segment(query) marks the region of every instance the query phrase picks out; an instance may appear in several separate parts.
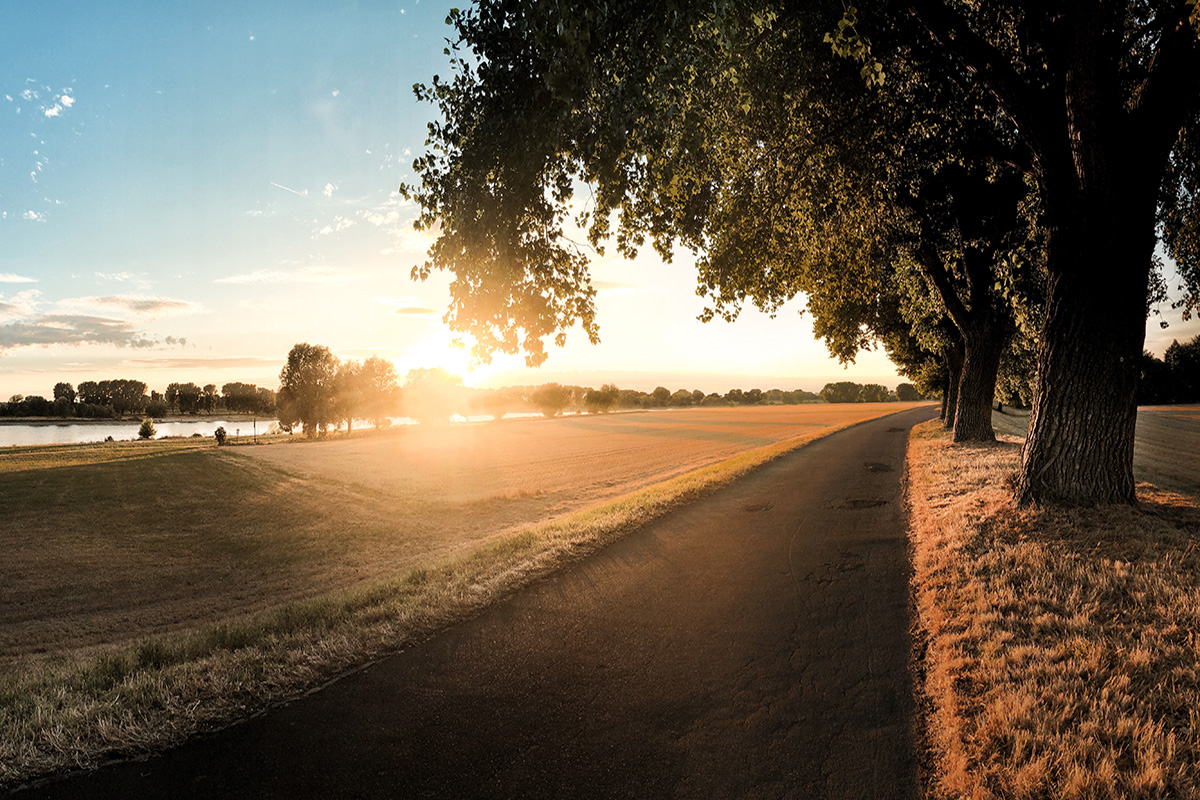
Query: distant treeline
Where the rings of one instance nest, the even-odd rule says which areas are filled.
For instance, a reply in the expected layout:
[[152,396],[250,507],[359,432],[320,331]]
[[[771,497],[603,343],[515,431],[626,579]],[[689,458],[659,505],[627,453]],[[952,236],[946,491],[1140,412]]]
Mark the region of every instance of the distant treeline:
[[352,428],[357,420],[384,428],[393,417],[408,417],[423,422],[445,421],[457,417],[482,416],[501,418],[507,414],[536,412],[551,417],[566,413],[600,414],[618,410],[859,402],[912,401],[921,397],[912,384],[900,384],[894,392],[879,384],[829,383],[818,393],[797,389],[731,389],[724,394],[682,389],[672,391],[662,385],[649,392],[620,388],[610,383],[597,388],[555,383],[494,389],[465,388],[461,377],[439,368],[410,370],[401,386],[392,362],[375,356],[364,361],[338,359],[324,346],[298,344],[293,348],[281,376],[279,392],[245,383],[225,383],[219,393],[215,384],[171,383],[164,392],[149,391],[144,382],[124,379],[82,382],[77,389],[65,382],[55,385],[53,401],[40,396],[16,397],[0,405],[0,416],[19,417],[102,418],[230,413],[276,416],[286,431],[300,425],[314,435],[328,429]]
[[1184,403],[1200,403],[1200,334],[1184,344],[1175,341],[1166,349],[1163,359],[1159,359],[1148,352],[1143,353],[1140,382],[1138,392],[1138,403],[1144,405]]
[[819,394],[803,390],[759,389],[732,389],[724,394],[682,389],[673,391],[661,385],[650,392],[619,388],[614,384],[605,384],[598,388],[554,383],[498,389],[470,389],[462,386],[461,378],[439,369],[410,371],[401,392],[400,406],[404,415],[421,420],[445,419],[452,416],[489,415],[498,418],[510,413],[535,411],[549,417],[567,413],[606,413],[619,410],[666,408],[784,405],[827,402],[878,402],[922,399],[912,384],[901,384],[894,393],[881,385],[844,382],[827,384]]
[[851,382],[827,383],[820,392],[821,399],[828,403],[877,402],[899,401],[908,402],[924,399],[914,385],[906,383],[899,384],[894,392],[888,390],[885,386],[877,384],[868,384],[862,385]]
[[242,383],[226,383],[219,392],[213,383],[202,387],[192,383],[170,383],[165,392],[147,391],[147,385],[141,381],[122,379],[86,381],[75,387],[63,381],[55,385],[52,400],[38,395],[29,396],[13,395],[7,403],[0,403],[0,416],[12,417],[105,418],[119,418],[129,415],[161,417],[171,414],[210,414],[218,412],[275,415],[276,393],[272,390]]

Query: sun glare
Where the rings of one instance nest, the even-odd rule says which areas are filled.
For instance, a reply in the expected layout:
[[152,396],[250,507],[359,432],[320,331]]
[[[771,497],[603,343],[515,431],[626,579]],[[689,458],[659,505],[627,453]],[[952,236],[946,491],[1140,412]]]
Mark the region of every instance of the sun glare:
[[491,376],[513,366],[509,363],[514,357],[498,355],[488,364],[472,364],[469,344],[456,345],[454,337],[447,332],[439,332],[406,349],[402,357],[396,359],[398,373],[402,379],[409,369],[440,367],[448,372],[462,377],[464,384],[468,386],[479,386]]

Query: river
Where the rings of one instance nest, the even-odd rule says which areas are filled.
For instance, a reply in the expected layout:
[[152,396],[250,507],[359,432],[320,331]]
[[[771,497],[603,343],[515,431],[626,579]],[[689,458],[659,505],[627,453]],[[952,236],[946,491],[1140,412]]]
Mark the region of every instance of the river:
[[[39,421],[33,422],[0,422],[0,447],[101,442],[110,436],[116,441],[137,439],[140,421],[99,420],[95,421]],[[276,424],[275,419],[243,420],[206,419],[155,422],[156,438],[171,436],[190,437],[196,434],[206,437],[212,437],[216,428],[223,427],[230,438],[269,432]],[[458,423],[473,423],[490,421],[492,417],[483,415],[464,417],[455,414],[451,421]],[[392,425],[412,425],[418,422],[408,417],[392,417]],[[518,412],[507,415],[508,418],[530,418],[543,416],[536,412]]]
[[[99,421],[91,422],[65,421],[61,422],[21,422],[0,424],[0,446],[66,444],[104,441],[108,437],[118,440],[137,439],[140,421]],[[252,435],[256,429],[259,434],[267,432],[276,421],[269,419],[231,421],[207,418],[200,420],[155,422],[156,438],[171,436],[192,437],[195,433],[205,437],[212,437],[217,427],[224,427],[231,439],[239,429],[242,435]]]

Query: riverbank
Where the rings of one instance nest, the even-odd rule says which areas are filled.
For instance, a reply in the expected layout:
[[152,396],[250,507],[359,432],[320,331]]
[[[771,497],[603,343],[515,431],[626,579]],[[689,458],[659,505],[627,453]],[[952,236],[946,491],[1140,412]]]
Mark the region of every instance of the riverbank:
[[[18,425],[39,426],[90,425],[101,426],[110,425],[125,425],[142,422],[146,415],[127,415],[118,418],[42,417],[0,417],[0,426]],[[192,415],[175,414],[152,418],[156,424],[163,423],[246,422],[275,422],[275,417],[232,414]]]
[[[12,420],[0,425],[0,452],[15,447],[42,447],[60,445],[75,445],[139,439],[142,418],[90,420],[31,418],[24,420]],[[258,438],[278,430],[276,419],[217,415],[206,417],[176,416],[154,418],[155,434],[153,438],[213,438],[218,428],[223,428],[231,441],[241,438]]]

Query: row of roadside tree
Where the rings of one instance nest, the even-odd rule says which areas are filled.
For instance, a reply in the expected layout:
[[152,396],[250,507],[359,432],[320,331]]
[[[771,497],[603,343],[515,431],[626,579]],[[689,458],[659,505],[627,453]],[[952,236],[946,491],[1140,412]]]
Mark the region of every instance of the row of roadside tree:
[[532,364],[546,360],[546,340],[560,341],[577,326],[593,343],[599,339],[596,292],[581,234],[598,250],[609,242],[626,259],[648,246],[668,260],[677,250],[693,253],[704,319],[733,319],[750,303],[768,314],[802,296],[815,333],[840,360],[880,344],[909,381],[945,395],[943,418],[955,442],[992,442],[992,402],[1032,404],[1028,436],[1012,489],[1020,505],[1135,503],[1133,459],[1138,399],[1152,389],[1142,370],[1147,312],[1178,311],[1185,321],[1200,308],[1200,10],[1195,0],[1094,4],[920,0],[855,5],[837,0],[681,4],[670,16],[653,4],[590,4],[573,17],[565,35],[559,5],[479,0],[450,14],[454,80],[417,84],[413,92],[438,111],[425,152],[412,159],[416,180],[399,191],[421,208],[414,227],[437,234],[413,275],[453,272],[447,322],[483,352],[523,352]]

